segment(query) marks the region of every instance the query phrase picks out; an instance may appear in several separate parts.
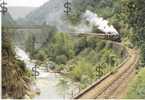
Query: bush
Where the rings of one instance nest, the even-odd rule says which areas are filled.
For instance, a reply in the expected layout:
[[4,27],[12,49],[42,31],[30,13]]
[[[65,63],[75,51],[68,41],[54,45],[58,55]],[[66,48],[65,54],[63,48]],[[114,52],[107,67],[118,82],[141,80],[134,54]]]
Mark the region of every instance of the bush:
[[97,51],[99,51],[103,49],[105,47],[106,43],[103,41],[99,41],[101,42],[97,43]]
[[57,64],[65,64],[67,61],[67,57],[64,55],[59,55],[61,56],[56,56],[56,59],[55,60]]
[[[71,38],[69,34],[65,33],[57,33],[52,37],[51,42],[48,48],[49,49],[48,54],[50,58],[51,56],[52,60],[56,60],[59,61],[56,59],[60,59],[60,57],[56,57],[56,56],[65,55],[62,57],[65,59],[66,59],[67,56],[67,58],[68,59],[69,59],[73,58],[75,53],[74,50],[74,43],[72,42],[74,42],[72,38]],[[65,58],[64,56],[66,56]]]
[[44,61],[46,58],[46,54],[44,50],[39,50],[34,56],[34,58],[40,61]]
[[87,47],[87,41],[85,37],[78,39],[75,44],[75,52],[77,56],[81,51]]
[[64,68],[64,66],[65,65],[61,64],[56,66],[56,70],[57,72],[61,72]]
[[141,60],[142,66],[145,66],[145,45],[144,43],[141,47]]
[[129,85],[127,96],[124,98],[133,99],[145,99],[145,68],[141,68],[143,69],[140,69],[140,71],[134,79]]
[[71,70],[69,74],[71,74],[68,76],[70,76],[72,80],[79,82],[83,84],[88,85],[88,83],[92,82],[92,80],[94,80],[96,76],[96,74],[94,70],[95,70],[95,67],[89,62],[85,59],[84,58],[80,58],[73,66],[74,66],[72,70]]
[[19,60],[16,60],[16,64],[23,70],[21,71],[26,71],[26,66],[24,62]]

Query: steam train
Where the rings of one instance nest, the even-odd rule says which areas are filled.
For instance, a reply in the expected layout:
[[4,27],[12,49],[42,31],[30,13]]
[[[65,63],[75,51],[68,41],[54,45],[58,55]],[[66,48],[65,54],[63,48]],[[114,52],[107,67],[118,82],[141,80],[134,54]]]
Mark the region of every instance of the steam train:
[[105,38],[106,39],[118,42],[121,42],[121,38],[120,34],[104,34]]
[[86,36],[92,36],[97,37],[103,39],[114,41],[119,42],[121,42],[121,36],[119,34],[105,33],[77,33],[77,36],[81,36],[79,37]]

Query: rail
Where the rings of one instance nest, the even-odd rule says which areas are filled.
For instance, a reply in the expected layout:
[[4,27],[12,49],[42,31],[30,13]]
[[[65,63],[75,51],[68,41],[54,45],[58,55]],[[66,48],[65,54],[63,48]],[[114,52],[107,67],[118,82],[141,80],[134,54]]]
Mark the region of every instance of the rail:
[[[126,47],[127,54],[127,58],[119,65],[117,65],[119,66],[115,68],[115,69],[108,73],[104,76],[103,76],[98,80],[91,85],[89,86],[77,95],[73,98],[75,99],[79,99],[83,96],[91,91],[96,87],[102,83],[102,82],[106,80],[115,73],[117,73],[118,70],[127,63],[127,62],[131,57],[129,54],[128,50]],[[104,87],[104,90],[102,90],[98,92],[97,91],[96,97],[103,93],[106,89],[110,87],[109,86],[107,87],[107,84],[105,89]],[[123,72],[125,72],[131,68],[128,67],[126,70],[126,71]],[[120,77],[116,78],[115,77],[114,81],[118,79]],[[119,44],[117,44],[124,47],[125,48],[123,45]],[[121,78],[121,75],[117,75],[120,76]],[[112,83],[110,84],[113,84],[113,80]],[[94,100],[94,97],[90,97],[93,98]],[[93,91],[96,92],[96,91],[97,90]],[[90,98],[89,96],[88,98]]]

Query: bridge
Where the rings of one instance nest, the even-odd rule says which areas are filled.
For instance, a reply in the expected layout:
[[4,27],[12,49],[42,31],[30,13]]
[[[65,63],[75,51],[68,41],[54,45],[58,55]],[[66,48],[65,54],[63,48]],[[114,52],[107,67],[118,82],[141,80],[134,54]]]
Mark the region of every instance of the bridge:
[[42,28],[47,27],[47,25],[5,25],[7,26],[2,26],[2,28],[7,29],[44,29]]
[[28,30],[32,29],[44,31],[44,30],[50,26],[46,25],[6,25],[4,26],[3,24],[2,29],[2,31],[8,33],[10,29],[11,30],[24,29],[28,29],[26,30],[30,29]]

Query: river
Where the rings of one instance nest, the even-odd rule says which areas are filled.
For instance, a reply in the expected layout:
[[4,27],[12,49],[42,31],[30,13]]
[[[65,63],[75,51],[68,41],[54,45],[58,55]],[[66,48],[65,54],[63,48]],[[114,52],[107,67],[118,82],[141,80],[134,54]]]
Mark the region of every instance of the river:
[[[62,77],[59,74],[47,72],[41,69],[36,69],[39,71],[40,75],[36,78],[35,83],[36,83],[36,87],[40,89],[40,95],[35,96],[34,99],[64,99],[64,96],[60,95],[61,91],[59,89],[58,91],[57,83],[60,81],[58,80]],[[25,63],[27,68],[30,70],[33,69],[31,68],[35,66],[35,65],[34,61],[30,59],[29,55],[25,51],[20,48],[16,47],[15,49],[16,53],[16,57],[21,60],[25,62],[23,63]]]

